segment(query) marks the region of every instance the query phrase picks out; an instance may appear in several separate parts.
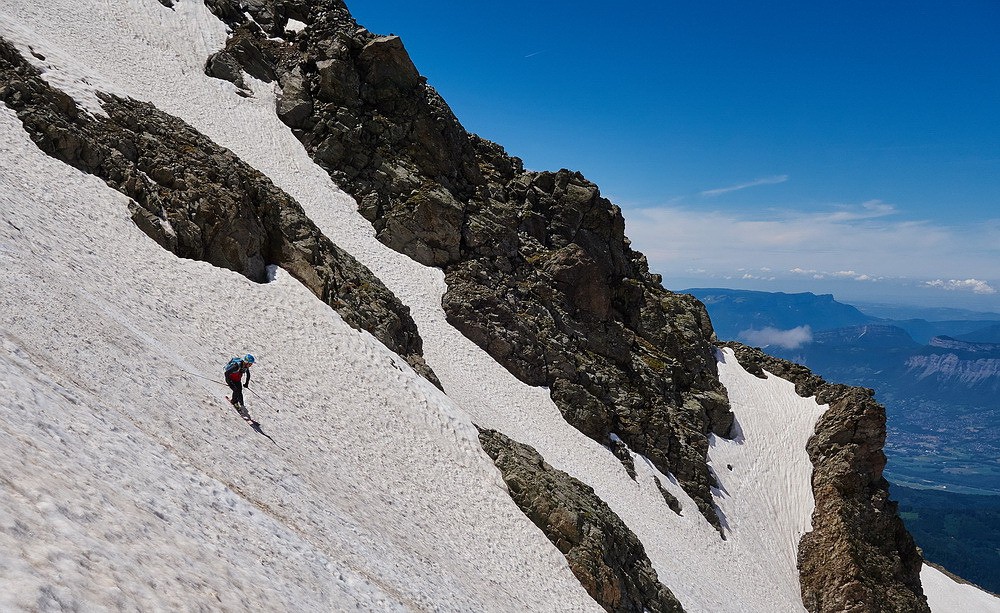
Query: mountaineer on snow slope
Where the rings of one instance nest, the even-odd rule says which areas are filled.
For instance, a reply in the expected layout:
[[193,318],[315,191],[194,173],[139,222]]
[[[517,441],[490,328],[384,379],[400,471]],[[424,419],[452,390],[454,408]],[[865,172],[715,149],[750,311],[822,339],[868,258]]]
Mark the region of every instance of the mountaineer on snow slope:
[[[245,411],[242,389],[244,385],[248,387],[250,380],[250,367],[255,363],[255,359],[252,354],[248,354],[243,357],[233,357],[227,364],[224,371],[226,384],[232,389],[233,393],[232,397],[230,401],[235,407],[241,411]],[[245,383],[242,381],[244,372],[246,375],[246,379]]]

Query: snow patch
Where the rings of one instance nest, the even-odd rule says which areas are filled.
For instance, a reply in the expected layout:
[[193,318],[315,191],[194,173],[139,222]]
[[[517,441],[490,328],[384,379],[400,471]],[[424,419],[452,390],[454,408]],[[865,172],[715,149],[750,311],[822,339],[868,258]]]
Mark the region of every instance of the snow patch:
[[292,32],[299,33],[307,27],[307,23],[293,19],[288,19],[285,29]]
[[101,75],[99,71],[91,70],[57,45],[36,35],[32,30],[20,24],[10,16],[0,10],[0,36],[12,44],[30,64],[39,70],[43,79],[52,86],[70,96],[83,111],[94,116],[107,116],[96,92],[102,92],[120,95],[120,91],[112,84],[111,80]]
[[1000,613],[1000,599],[972,585],[958,583],[937,569],[925,564],[922,568],[920,573],[921,581],[931,609],[933,613],[953,613],[957,611],[964,611],[980,613]]

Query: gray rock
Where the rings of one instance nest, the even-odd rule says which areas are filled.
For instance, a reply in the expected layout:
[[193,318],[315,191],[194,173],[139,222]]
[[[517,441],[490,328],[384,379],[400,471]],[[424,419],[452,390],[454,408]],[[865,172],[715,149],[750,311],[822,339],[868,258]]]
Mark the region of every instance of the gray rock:
[[305,80],[300,71],[296,70],[282,75],[280,83],[281,90],[276,100],[276,112],[280,119],[289,126],[297,128],[303,126],[305,122],[313,113],[313,100],[308,94]]
[[[632,455],[626,444],[616,437],[612,435],[609,445],[610,449],[615,456],[621,463],[631,479],[636,480],[637,476]],[[659,484],[658,479],[656,484]]]
[[607,611],[640,613],[679,612],[684,610],[668,588],[662,585],[639,540],[597,495],[592,488],[547,464],[533,448],[516,442],[495,431],[480,429],[480,437],[483,447],[498,467],[513,499],[525,514],[567,558],[570,568],[590,595]]
[[235,28],[244,24],[248,21],[241,8],[239,0],[204,0],[207,7],[217,16],[228,25]]
[[231,55],[243,70],[256,79],[266,82],[273,82],[277,77],[275,67],[277,60],[271,50],[277,47],[273,44],[259,43],[257,37],[253,35],[248,28],[240,28],[227,41],[225,52]]
[[247,86],[243,78],[243,74],[241,66],[234,56],[226,51],[223,50],[210,55],[206,63],[205,71],[206,75],[231,82],[241,89],[247,89]]

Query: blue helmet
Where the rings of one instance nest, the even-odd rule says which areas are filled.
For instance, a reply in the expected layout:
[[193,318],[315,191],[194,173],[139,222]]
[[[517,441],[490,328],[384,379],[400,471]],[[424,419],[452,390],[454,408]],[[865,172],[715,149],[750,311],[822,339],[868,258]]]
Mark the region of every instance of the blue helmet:
[[251,354],[247,354],[244,358],[244,362],[251,364],[255,363],[255,357]]

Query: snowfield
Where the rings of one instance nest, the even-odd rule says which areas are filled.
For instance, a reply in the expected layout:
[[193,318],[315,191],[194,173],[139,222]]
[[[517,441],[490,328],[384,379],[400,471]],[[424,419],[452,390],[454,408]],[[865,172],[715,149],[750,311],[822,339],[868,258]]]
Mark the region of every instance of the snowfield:
[[[226,29],[198,0],[180,0],[172,11],[155,1],[6,0],[0,8],[0,33],[92,113],[101,113],[94,91],[107,91],[154,103],[233,151],[296,199],[325,234],[371,269],[410,309],[423,337],[425,354],[448,394],[430,385],[367,333],[356,331],[282,270],[269,285],[254,284],[236,273],[176,257],[162,249],[130,222],[126,197],[36,149],[9,108],[0,106],[0,360],[0,610],[296,610],[601,611],[572,575],[564,558],[510,500],[499,474],[479,445],[474,422],[533,446],[554,466],[589,484],[641,539],[660,579],[690,612],[803,611],[795,563],[798,540],[809,529],[813,503],[805,444],[825,406],[796,395],[792,384],[774,376],[761,380],[743,371],[729,350],[719,354],[720,370],[742,433],[733,441],[713,439],[709,458],[721,486],[715,497],[728,534],[723,541],[675,481],[636,455],[637,481],[632,481],[612,453],[566,424],[544,389],[526,387],[448,324],[440,304],[444,276],[382,246],[351,200],[317,167],[274,113],[274,86],[254,81],[255,97],[242,99],[231,84],[204,76],[204,58],[224,45]],[[934,611],[1000,611],[1000,600],[926,567],[922,575]],[[263,433],[253,431],[229,408],[220,370],[229,357],[248,352],[258,356],[246,400]],[[682,502],[680,517],[666,508],[654,476]]]
[[[234,610],[517,610],[548,602],[554,609],[580,610],[595,606],[570,573],[564,559],[510,501],[468,418],[439,392],[368,335],[358,333],[283,272],[270,285],[255,285],[238,274],[172,256],[143,235],[129,220],[124,196],[37,151],[8,110],[3,109],[2,229],[0,259],[4,271],[0,387],[3,391],[0,456],[4,493],[0,511],[0,610],[103,609],[183,610],[199,603]],[[229,355],[251,349],[260,356],[247,400],[271,440],[252,431],[228,405],[219,370]]]

